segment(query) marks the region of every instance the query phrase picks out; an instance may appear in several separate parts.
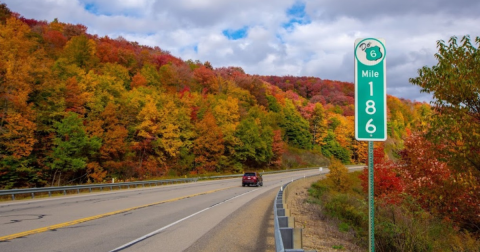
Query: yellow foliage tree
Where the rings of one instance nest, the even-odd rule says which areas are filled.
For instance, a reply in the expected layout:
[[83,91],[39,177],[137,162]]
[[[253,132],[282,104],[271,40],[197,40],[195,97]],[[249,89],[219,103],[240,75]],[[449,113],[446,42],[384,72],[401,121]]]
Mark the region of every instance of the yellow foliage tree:
[[309,121],[310,123],[310,130],[312,134],[313,138],[313,143],[322,146],[325,144],[323,140],[326,136],[328,127],[327,126],[327,120],[325,111],[321,103],[316,103],[313,111],[312,116]]
[[237,137],[235,137],[235,132],[239,124],[240,118],[238,102],[237,98],[228,97],[227,99],[219,99],[216,106],[213,109],[212,113],[216,119],[217,123],[223,134],[226,148],[227,152],[233,154],[234,152],[234,146],[238,145],[239,141]]
[[336,191],[342,192],[346,192],[351,189],[350,188],[351,183],[350,182],[348,175],[348,169],[343,165],[341,161],[336,159],[332,157],[331,162],[329,168],[330,172],[326,175],[328,181]]
[[71,39],[65,46],[64,51],[64,56],[69,62],[74,64],[82,68],[91,68],[95,64],[96,54],[96,43],[93,39],[89,39],[86,35],[79,35],[81,36],[76,36]]

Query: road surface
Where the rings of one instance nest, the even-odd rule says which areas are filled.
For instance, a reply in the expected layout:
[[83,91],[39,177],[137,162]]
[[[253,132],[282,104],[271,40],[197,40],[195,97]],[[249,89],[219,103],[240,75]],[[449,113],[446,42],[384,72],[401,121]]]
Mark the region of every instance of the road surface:
[[114,191],[52,198],[0,203],[0,241],[0,251],[160,251],[266,251],[273,250],[273,230],[271,226],[273,211],[273,200],[279,188],[288,181],[320,173],[318,169],[313,170],[263,175],[264,179],[264,187],[241,187],[241,178],[218,180],[145,188]]

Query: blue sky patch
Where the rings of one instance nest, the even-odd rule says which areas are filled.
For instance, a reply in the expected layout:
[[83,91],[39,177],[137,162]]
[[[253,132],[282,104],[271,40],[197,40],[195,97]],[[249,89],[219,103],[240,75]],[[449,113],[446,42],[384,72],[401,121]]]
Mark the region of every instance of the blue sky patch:
[[93,3],[86,3],[84,9],[85,7],[85,10],[92,14],[96,15],[97,16],[102,16],[100,15],[107,16],[113,16],[112,13],[108,13],[101,10],[100,9],[98,6]]
[[237,30],[230,30],[232,29],[224,30],[222,31],[223,35],[229,39],[230,40],[236,40],[247,37],[248,27],[246,26],[242,28]]
[[96,5],[95,3],[91,2],[88,2],[84,3],[84,9],[88,12],[97,16],[110,16],[108,17],[115,16],[121,16],[137,18],[141,18],[142,14],[139,13],[137,9],[131,9],[125,10],[118,12],[113,11],[101,5]]
[[287,14],[288,16],[301,17],[299,18],[306,16],[305,9],[305,3],[297,1],[293,6],[288,9],[287,10]]
[[98,15],[98,10],[96,6],[94,6],[96,5],[92,3],[89,3],[85,4],[85,10],[86,10],[91,13],[97,15]]
[[305,9],[305,4],[306,3],[297,1],[297,2],[286,11],[287,16],[290,18],[288,22],[285,23],[281,26],[287,30],[289,30],[293,29],[295,25],[304,25],[312,23],[310,17],[306,14]]

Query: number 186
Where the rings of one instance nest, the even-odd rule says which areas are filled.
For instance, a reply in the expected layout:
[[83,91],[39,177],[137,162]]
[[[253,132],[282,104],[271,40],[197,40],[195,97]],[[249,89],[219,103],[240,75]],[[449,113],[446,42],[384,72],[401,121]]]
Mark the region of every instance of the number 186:
[[[376,110],[375,106],[375,102],[372,100],[368,100],[367,99],[365,112],[370,115],[371,115],[375,114]],[[376,129],[375,125],[372,124],[373,120],[374,119],[370,119],[367,123],[365,129],[367,132],[368,133],[372,134],[373,133],[377,130]],[[370,90],[370,96],[373,96],[373,82],[369,82]]]

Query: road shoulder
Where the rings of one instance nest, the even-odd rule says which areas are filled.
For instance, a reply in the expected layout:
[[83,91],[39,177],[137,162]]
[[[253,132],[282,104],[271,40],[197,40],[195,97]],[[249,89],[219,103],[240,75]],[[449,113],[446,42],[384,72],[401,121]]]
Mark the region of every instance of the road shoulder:
[[273,205],[274,199],[279,188],[272,188],[234,212],[219,224],[189,247],[185,252],[192,252],[205,251],[212,252],[217,251],[221,252],[226,251],[232,252],[239,251],[275,251],[275,245],[273,225]]

